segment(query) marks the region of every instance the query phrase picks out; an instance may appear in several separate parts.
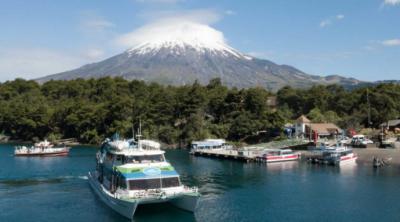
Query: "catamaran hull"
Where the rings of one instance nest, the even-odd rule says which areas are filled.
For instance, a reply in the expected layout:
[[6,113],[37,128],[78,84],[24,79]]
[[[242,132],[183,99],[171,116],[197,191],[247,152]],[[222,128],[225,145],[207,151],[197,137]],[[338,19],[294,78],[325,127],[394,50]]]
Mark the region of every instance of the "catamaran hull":
[[138,205],[151,204],[162,203],[169,202],[176,207],[187,211],[194,212],[195,208],[196,208],[199,195],[195,194],[185,194],[163,198],[153,198],[143,199],[135,201],[130,201],[118,199],[113,197],[109,195],[104,192],[102,187],[95,177],[90,173],[88,177],[91,187],[104,203],[105,203],[114,210],[120,214],[130,219],[132,219]]
[[176,207],[190,212],[194,212],[196,208],[199,196],[198,195],[194,195],[186,194],[180,197],[172,199],[170,202],[170,203]]
[[89,173],[88,179],[91,186],[94,191],[101,200],[108,206],[120,214],[130,219],[132,219],[138,205],[138,202],[135,202],[127,201],[115,198],[108,195],[104,192],[102,187],[95,177],[94,179],[93,174]]

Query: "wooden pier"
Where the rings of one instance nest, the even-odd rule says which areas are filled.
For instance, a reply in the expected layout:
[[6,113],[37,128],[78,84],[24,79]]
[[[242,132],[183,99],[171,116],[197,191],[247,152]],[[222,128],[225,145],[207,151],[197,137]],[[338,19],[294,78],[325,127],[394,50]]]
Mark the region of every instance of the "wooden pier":
[[227,159],[236,160],[246,162],[256,162],[257,160],[256,156],[260,156],[264,153],[264,149],[290,149],[297,150],[301,149],[302,150],[306,149],[309,144],[308,142],[293,144],[281,144],[274,142],[276,143],[269,143],[257,145],[249,146],[239,149],[223,149],[225,148],[217,149],[195,149],[190,151],[190,154],[197,156],[209,157],[212,158]]
[[199,149],[197,150],[193,150],[189,153],[196,156],[201,156],[214,158],[227,159],[249,162],[255,161],[255,157],[257,156],[248,151],[240,151],[232,149]]

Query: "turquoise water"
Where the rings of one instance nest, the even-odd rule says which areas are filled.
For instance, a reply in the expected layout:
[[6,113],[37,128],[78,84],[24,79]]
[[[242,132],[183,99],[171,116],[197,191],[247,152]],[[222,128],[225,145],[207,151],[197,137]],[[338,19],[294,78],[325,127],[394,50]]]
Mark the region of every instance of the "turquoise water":
[[[369,165],[353,165],[341,168],[316,166],[298,162],[276,163],[269,166],[191,156],[184,150],[167,151],[166,156],[180,174],[184,183],[193,186],[198,186],[202,195],[194,215],[165,204],[141,207],[137,211],[134,221],[202,221],[210,222],[221,221],[336,221],[400,221],[400,169],[394,166],[383,169],[375,170]],[[92,192],[88,184],[86,173],[93,168],[96,149],[85,147],[76,147],[72,149],[69,157],[30,158],[13,156],[13,147],[9,145],[0,145],[0,221],[120,221],[130,221],[115,213],[102,203]]]

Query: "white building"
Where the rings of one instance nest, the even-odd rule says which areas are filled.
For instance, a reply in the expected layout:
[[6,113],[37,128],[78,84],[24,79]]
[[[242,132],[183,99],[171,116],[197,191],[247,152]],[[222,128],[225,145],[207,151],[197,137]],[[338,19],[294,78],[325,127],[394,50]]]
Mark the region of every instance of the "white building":
[[303,139],[305,138],[307,134],[307,130],[306,126],[309,126],[311,122],[306,116],[302,115],[296,120],[295,127],[295,134],[297,138],[301,138]]

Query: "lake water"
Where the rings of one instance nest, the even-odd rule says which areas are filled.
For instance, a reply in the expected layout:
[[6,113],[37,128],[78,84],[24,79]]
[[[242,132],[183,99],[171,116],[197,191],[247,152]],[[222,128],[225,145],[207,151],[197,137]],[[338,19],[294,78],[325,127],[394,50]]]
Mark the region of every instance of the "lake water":
[[[180,174],[183,182],[188,185],[198,186],[202,195],[194,215],[166,204],[141,207],[137,210],[134,221],[201,221],[212,222],[227,221],[231,222],[242,221],[356,221],[400,221],[400,171],[395,165],[384,169],[374,170],[371,165],[353,165],[341,168],[315,165],[299,162],[276,163],[269,165],[249,164],[232,161],[190,156],[187,151],[177,150],[167,151],[166,156]],[[97,198],[88,185],[86,173],[95,166],[95,148],[85,147],[76,147],[71,150],[69,157],[54,157],[40,158],[14,157],[12,145],[0,145],[0,222],[17,221],[21,222],[30,221],[129,221],[111,210]]]

